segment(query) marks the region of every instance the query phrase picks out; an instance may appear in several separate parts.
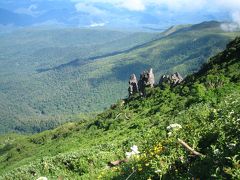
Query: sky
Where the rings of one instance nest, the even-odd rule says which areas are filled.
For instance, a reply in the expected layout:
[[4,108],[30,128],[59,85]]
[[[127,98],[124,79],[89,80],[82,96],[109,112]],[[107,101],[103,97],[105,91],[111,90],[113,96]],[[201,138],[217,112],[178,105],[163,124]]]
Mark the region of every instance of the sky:
[[222,28],[229,30],[240,27],[240,0],[20,0],[5,0],[0,2],[0,24],[4,25],[21,26],[28,26],[46,24],[54,24],[79,27],[130,27],[140,27],[163,28],[178,24],[190,24],[199,23],[203,21],[217,20],[218,21],[228,21],[232,23],[223,23]]

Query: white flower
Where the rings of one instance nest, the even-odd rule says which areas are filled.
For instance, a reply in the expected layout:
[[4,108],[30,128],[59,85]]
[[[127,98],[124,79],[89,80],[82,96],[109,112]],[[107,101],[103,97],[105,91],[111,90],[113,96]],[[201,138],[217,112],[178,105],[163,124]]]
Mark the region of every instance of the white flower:
[[236,143],[231,143],[227,145],[229,148],[229,149],[233,149],[236,145]]
[[175,123],[176,124],[171,124],[168,126],[167,127],[168,132],[169,131],[172,130],[177,130],[182,128],[183,127],[179,124]]
[[135,145],[133,145],[130,149],[133,151],[131,152],[126,152],[125,154],[127,158],[128,159],[135,155],[137,155],[141,152],[138,151],[138,147]]
[[172,132],[168,132],[167,135],[170,136],[172,135]]
[[215,155],[219,155],[220,154],[220,150],[219,149],[215,149],[214,152]]
[[127,152],[125,153],[126,155],[127,160],[128,159],[133,155],[132,152]]
[[236,145],[235,143],[230,143],[229,145],[233,147],[237,146]]
[[40,177],[36,180],[48,180],[47,177]]
[[155,171],[155,173],[160,173],[162,171],[158,169],[158,170]]
[[139,154],[141,152],[138,151],[138,147],[135,145],[134,144],[131,148],[132,152],[136,153],[134,154]]

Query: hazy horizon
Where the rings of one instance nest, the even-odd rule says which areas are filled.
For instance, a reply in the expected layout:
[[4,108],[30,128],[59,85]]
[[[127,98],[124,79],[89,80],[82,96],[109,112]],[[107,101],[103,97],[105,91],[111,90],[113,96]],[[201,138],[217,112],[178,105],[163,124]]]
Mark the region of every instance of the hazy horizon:
[[182,24],[194,24],[212,20],[232,22],[224,27],[227,30],[232,31],[235,29],[240,27],[240,2],[236,0],[221,0],[219,1],[213,0],[209,2],[205,0],[196,0],[192,2],[189,0],[173,0],[169,1],[165,0],[131,0],[127,1],[121,0],[115,0],[113,1],[107,0],[27,0],[21,1],[13,0],[9,0],[0,2],[0,27],[23,27],[47,25],[65,27],[94,27],[117,28],[166,28],[173,25]]

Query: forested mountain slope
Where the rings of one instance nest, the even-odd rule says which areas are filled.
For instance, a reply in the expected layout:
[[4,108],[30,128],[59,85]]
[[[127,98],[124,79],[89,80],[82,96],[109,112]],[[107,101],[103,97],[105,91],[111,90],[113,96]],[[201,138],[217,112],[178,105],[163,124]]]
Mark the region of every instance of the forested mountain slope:
[[240,32],[225,32],[220,29],[220,23],[216,22],[205,22],[198,25],[193,25],[173,27],[165,32],[156,34],[142,33],[133,33],[99,30],[78,30],[74,29],[66,30],[39,30],[19,31],[20,35],[9,34],[8,36],[0,36],[1,42],[0,49],[1,53],[0,62],[1,73],[0,84],[0,107],[1,118],[0,129],[1,133],[10,131],[25,132],[39,132],[43,130],[52,128],[64,122],[76,120],[80,113],[84,113],[100,111],[107,107],[118,99],[126,97],[128,84],[127,81],[131,73],[139,74],[143,70],[150,67],[154,67],[156,79],[159,79],[160,75],[167,72],[179,72],[184,75],[198,70],[205,61],[211,56],[223,49],[227,42],[235,37]]
[[[240,179],[239,165],[240,141],[239,137],[240,127],[240,37],[228,44],[226,50],[211,58],[197,73],[187,76],[183,83],[172,88],[166,83],[151,89],[147,89],[147,97],[143,98],[138,95],[117,103],[96,117],[79,123],[69,123],[55,129],[29,136],[12,134],[1,136],[0,159],[0,179],[35,179],[41,176],[45,176],[49,179],[160,179]],[[123,160],[123,164],[111,167],[117,160]],[[126,153],[130,151],[132,156],[126,160]]]
[[[62,102],[53,101],[50,99],[64,90],[71,93],[67,83],[67,76],[69,72],[61,72],[61,79],[55,79],[55,73],[51,72],[46,76],[40,73],[43,69],[49,69],[76,61],[78,65],[88,63],[89,58],[111,53],[117,51],[122,51],[155,39],[161,35],[154,33],[123,32],[111,30],[91,29],[61,28],[57,29],[44,27],[40,28],[25,28],[9,33],[4,33],[0,35],[0,90],[0,115],[0,134],[10,130],[19,131],[37,132],[55,125],[61,122],[61,119],[70,120],[69,117],[72,112],[71,104],[67,104],[62,97]],[[55,85],[55,83],[61,83],[65,85],[61,87]],[[77,84],[73,84],[72,89],[76,89]],[[84,112],[78,108],[78,112]],[[74,105],[78,106],[75,100]],[[57,113],[56,109],[60,110]],[[76,78],[74,81],[78,81]]]

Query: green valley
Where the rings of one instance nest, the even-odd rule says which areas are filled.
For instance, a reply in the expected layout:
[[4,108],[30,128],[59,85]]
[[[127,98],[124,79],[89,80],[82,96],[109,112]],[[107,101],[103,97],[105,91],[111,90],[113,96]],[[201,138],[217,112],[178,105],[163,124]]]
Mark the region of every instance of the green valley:
[[85,29],[23,29],[13,33],[5,34],[0,34],[0,39],[1,43],[0,48],[1,55],[0,60],[0,111],[1,115],[0,120],[0,133],[10,132],[33,133],[53,128],[65,122],[84,120],[86,116],[95,116],[90,113],[98,112],[108,107],[119,99],[126,97],[127,93],[128,79],[131,73],[139,74],[142,71],[150,67],[154,67],[156,78],[165,73],[179,72],[185,76],[190,73],[195,72],[207,61],[209,57],[221,51],[230,40],[234,39],[240,32],[224,32],[220,27],[220,23],[214,21],[210,22],[206,22],[196,25],[192,25],[173,27],[162,33],[144,33],[122,32],[109,30]]
[[[116,64],[120,65],[128,57],[131,61],[124,68],[134,66],[137,72],[146,67],[133,62],[142,56],[142,63],[151,66],[147,59],[152,60],[158,56],[158,60],[153,68],[159,74],[167,71],[171,72],[177,69],[183,73],[196,70],[197,66],[190,66],[194,62],[198,62],[200,57],[205,59],[201,62],[206,62],[199,71],[187,76],[183,82],[175,87],[171,87],[166,83],[147,89],[147,95],[144,99],[138,95],[119,101],[95,117],[90,117],[78,122],[67,123],[55,129],[32,135],[7,134],[0,137],[0,179],[8,180],[25,179],[36,179],[42,176],[51,179],[240,179],[240,163],[240,139],[239,135],[240,123],[240,37],[236,38],[227,45],[226,49],[213,57],[207,63],[208,55],[220,50],[223,46],[213,46],[214,43],[218,44],[219,40],[225,42],[234,35],[220,33],[218,36],[212,34],[212,29],[207,35],[191,34],[188,28],[180,32],[193,37],[197,40],[189,38],[186,42],[178,37],[178,32],[162,39],[151,43],[146,47],[134,50],[126,54],[122,54],[85,65],[91,78],[101,77],[102,72],[106,72],[107,77],[113,78],[114,88],[121,87],[117,82],[127,83],[127,79],[114,77],[110,76],[113,71]],[[182,62],[172,56],[177,42],[179,46],[179,55],[182,55]],[[82,67],[78,67],[64,78],[70,79],[73,72],[77,73]],[[109,90],[102,83],[100,87],[110,96]],[[118,69],[120,73],[125,73],[127,78],[129,69]],[[59,72],[54,72],[57,78],[63,72],[68,73],[69,69]],[[161,53],[154,52],[155,47],[162,47]],[[148,58],[143,56],[143,52],[151,52]],[[167,60],[176,65],[168,68]],[[201,54],[204,48],[210,50],[205,54]],[[100,69],[94,71],[92,67],[105,67]],[[122,164],[116,164],[116,160],[122,160]],[[204,45],[200,46],[194,46],[195,42]],[[187,49],[191,49],[188,54],[184,54]],[[175,46],[169,46],[175,41]],[[164,52],[164,47],[169,49]],[[102,98],[108,97],[103,94]],[[160,68],[165,67],[166,71]],[[124,90],[123,94],[128,95]],[[125,157],[131,155],[129,159]],[[164,42],[168,45],[163,46]],[[165,57],[164,61],[160,60]]]

